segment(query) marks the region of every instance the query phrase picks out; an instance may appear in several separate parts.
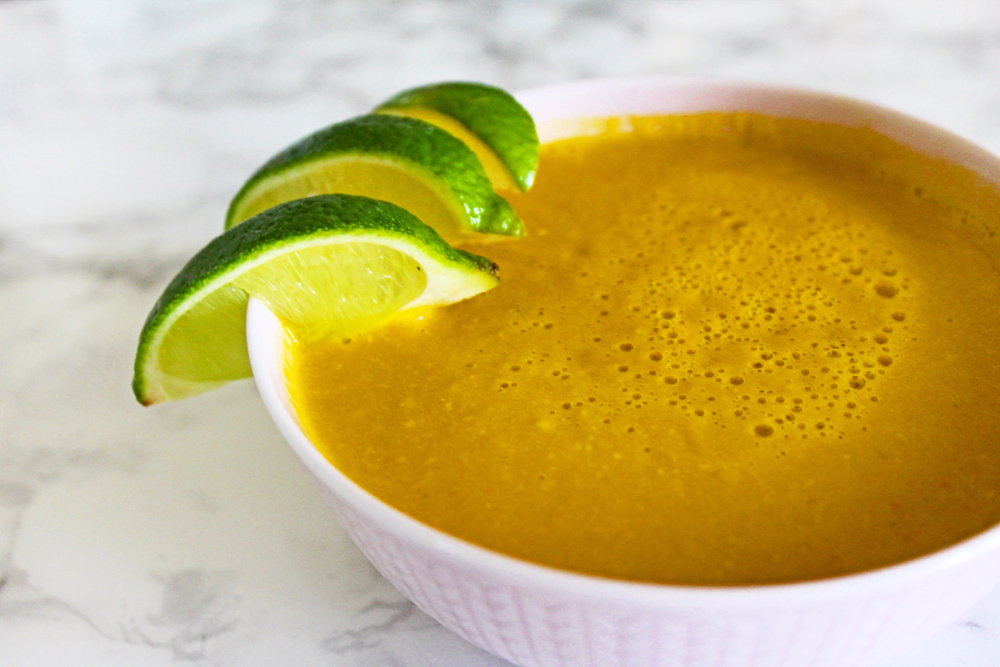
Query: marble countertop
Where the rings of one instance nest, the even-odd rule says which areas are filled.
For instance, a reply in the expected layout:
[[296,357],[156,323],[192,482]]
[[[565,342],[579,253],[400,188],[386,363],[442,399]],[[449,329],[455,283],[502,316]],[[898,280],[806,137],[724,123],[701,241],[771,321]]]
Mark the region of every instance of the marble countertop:
[[[346,537],[315,486],[270,423],[250,381],[196,398],[144,410],[129,390],[134,346],[145,316],[170,276],[220,229],[227,202],[246,176],[277,149],[317,128],[359,112],[406,86],[446,79],[482,80],[513,89],[588,77],[650,73],[719,76],[801,85],[873,100],[931,121],[1000,153],[1000,4],[992,0],[923,1],[681,0],[658,2],[237,2],[46,2],[0,1],[0,658],[0,666],[237,666],[496,667],[504,663],[465,643],[418,611],[378,575]],[[949,630],[883,667],[984,667],[1000,664],[1000,594],[996,591]]]

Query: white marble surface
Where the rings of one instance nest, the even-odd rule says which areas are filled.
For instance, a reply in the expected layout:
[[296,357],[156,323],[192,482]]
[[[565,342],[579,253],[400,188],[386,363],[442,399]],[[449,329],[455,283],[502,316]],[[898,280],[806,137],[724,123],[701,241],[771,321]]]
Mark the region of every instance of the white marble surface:
[[[311,130],[359,112],[403,87],[443,79],[485,80],[512,89],[591,76],[653,73],[709,75],[802,85],[875,100],[950,129],[1000,152],[1000,4],[994,0],[888,1],[700,0],[661,2],[237,2],[44,2],[0,1],[0,666],[237,666],[496,667],[504,663],[466,644],[413,608],[373,570],[351,544],[264,414],[252,384],[246,381],[196,399],[145,409],[135,403],[129,387],[134,346],[143,319],[168,278],[220,228],[227,200],[250,171],[277,149]],[[884,667],[985,667],[1000,664],[1000,590],[955,626]]]

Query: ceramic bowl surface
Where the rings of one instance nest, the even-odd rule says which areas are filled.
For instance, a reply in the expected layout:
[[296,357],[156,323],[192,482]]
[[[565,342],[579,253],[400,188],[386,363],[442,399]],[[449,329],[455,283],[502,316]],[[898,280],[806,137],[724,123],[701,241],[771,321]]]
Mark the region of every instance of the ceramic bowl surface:
[[[953,622],[1000,581],[1000,526],[941,551],[881,570],[812,582],[752,587],[685,587],[624,582],[561,571],[507,557],[446,535],[386,505],[336,470],[305,437],[288,396],[284,373],[284,329],[262,303],[251,299],[247,317],[247,338],[254,375],[264,403],[282,434],[324,489],[350,536],[381,573],[422,610],[471,643],[523,667],[845,667],[871,664],[909,647]],[[1000,160],[957,136],[902,114],[867,103],[824,94],[764,85],[670,78],[641,78],[589,81],[530,90],[517,96],[535,118],[543,141],[565,136],[574,118],[723,111],[749,111],[870,128],[926,154],[958,162],[1000,185]]]

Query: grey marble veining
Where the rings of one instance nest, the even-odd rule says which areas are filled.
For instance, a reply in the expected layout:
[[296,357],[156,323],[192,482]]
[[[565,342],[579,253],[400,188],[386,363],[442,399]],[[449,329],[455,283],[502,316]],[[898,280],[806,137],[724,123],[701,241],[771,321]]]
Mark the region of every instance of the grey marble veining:
[[[0,665],[100,665],[494,667],[504,664],[441,629],[393,590],[350,544],[316,489],[270,424],[249,381],[195,399],[143,410],[130,395],[132,354],[143,319],[171,275],[219,230],[228,199],[252,170],[283,145],[317,128],[360,112],[404,87],[447,78],[481,80],[514,89],[587,77],[655,73],[752,79],[812,87],[874,100],[938,124],[1000,152],[1000,2],[984,1],[679,0],[663,2],[56,2],[0,1]],[[994,593],[960,623],[886,667],[985,667],[1000,663],[1000,594]]]

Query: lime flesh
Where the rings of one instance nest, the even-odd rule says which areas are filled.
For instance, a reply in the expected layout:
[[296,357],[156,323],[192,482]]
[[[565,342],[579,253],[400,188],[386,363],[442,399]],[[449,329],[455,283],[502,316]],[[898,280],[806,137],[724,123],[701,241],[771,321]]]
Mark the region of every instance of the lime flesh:
[[533,119],[514,97],[502,89],[480,83],[446,82],[411,89],[398,94],[376,108],[376,112],[400,114],[422,119],[439,126],[464,140],[482,160],[495,185],[504,186],[511,184],[524,192],[531,187],[538,166],[539,154],[539,141]]
[[171,282],[149,316],[140,337],[133,386],[138,401],[148,404],[189,396],[251,374],[245,339],[245,312],[250,295],[262,300],[298,338],[343,336],[375,326],[402,309],[442,305],[474,296],[497,285],[497,267],[489,260],[452,248],[433,230],[406,211],[391,203],[347,195],[325,195],[298,200],[274,207],[217,237],[193,258]]
[[465,143],[432,124],[417,119],[386,115],[372,115],[357,118],[320,130],[278,154],[257,171],[234,198],[227,214],[227,228],[280,203],[319,194],[338,193],[358,195],[391,202],[409,211],[451,241],[469,234],[524,235],[524,225],[507,201],[498,195],[477,156]]

